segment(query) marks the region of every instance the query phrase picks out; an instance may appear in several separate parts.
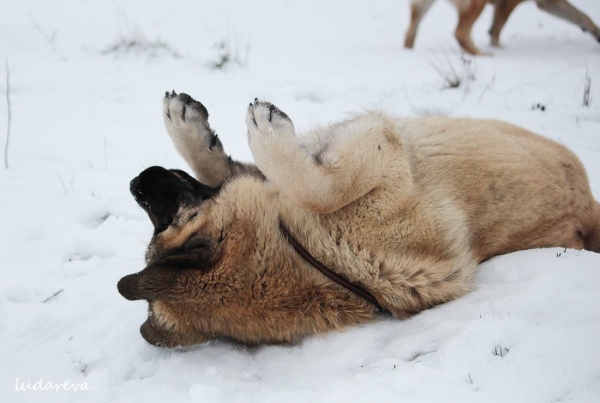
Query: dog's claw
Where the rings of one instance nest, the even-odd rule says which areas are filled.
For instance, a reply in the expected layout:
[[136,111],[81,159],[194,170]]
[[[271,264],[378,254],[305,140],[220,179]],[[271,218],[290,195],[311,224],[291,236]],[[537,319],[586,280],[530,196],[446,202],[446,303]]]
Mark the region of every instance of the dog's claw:
[[171,96],[173,97],[177,96],[176,92],[173,90],[172,89]]
[[254,100],[254,104],[257,104],[258,102],[258,98],[255,98]]
[[169,96],[169,92],[167,90],[165,93],[165,98],[167,98],[168,100]]

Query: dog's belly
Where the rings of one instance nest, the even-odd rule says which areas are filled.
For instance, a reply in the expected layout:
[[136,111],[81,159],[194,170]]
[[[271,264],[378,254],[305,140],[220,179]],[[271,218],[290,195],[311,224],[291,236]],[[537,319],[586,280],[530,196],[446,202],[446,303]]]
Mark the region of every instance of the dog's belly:
[[400,121],[402,136],[409,158],[414,181],[425,200],[450,199],[465,213],[471,238],[471,245],[479,260],[485,260],[495,255],[528,248],[551,246],[583,247],[582,233],[588,233],[594,206],[584,168],[573,153],[561,145],[518,127],[500,121],[438,118],[426,118]]
[[496,255],[529,248],[551,246],[583,247],[583,237],[590,232],[594,206],[585,172],[575,155],[561,145],[512,125],[496,121],[440,118],[397,120],[398,134],[402,141],[404,152],[397,158],[408,158],[413,188],[399,195],[382,185],[333,213],[318,215],[303,211],[280,194],[281,218],[291,227],[299,241],[320,261],[350,281],[366,287],[396,316],[402,317],[455,298],[469,291],[477,263]]

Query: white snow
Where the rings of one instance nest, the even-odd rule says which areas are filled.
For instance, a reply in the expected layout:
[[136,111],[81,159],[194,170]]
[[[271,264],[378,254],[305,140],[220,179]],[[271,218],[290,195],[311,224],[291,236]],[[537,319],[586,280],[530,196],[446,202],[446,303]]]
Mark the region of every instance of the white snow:
[[[578,402],[600,402],[600,256],[591,252],[559,249],[529,250],[498,257],[482,264],[475,291],[462,298],[402,321],[384,317],[380,322],[319,338],[308,338],[297,346],[249,348],[223,342],[170,351],[148,345],[137,331],[146,317],[146,302],[128,302],[115,290],[119,278],[144,268],[143,255],[152,230],[150,221],[128,193],[128,181],[152,164],[187,169],[169,141],[161,119],[161,99],[166,89],[186,92],[204,102],[211,115],[210,121],[235,159],[252,160],[246,141],[244,118],[247,103],[257,97],[277,103],[301,129],[343,118],[347,112],[376,107],[405,116],[424,114],[497,118],[518,124],[569,146],[585,163],[596,199],[600,192],[600,45],[578,28],[539,11],[531,1],[518,7],[502,33],[503,50],[487,47],[492,8],[488,7],[472,31],[476,44],[495,56],[470,59],[477,79],[456,89],[446,89],[431,64],[449,60],[461,71],[460,53],[452,35],[457,17],[449,2],[438,1],[423,21],[414,52],[401,47],[409,16],[408,1],[310,0],[144,1],[0,0],[0,57],[9,59],[12,117],[9,170],[0,169],[0,369],[0,402],[191,402]],[[16,385],[43,382],[85,384],[89,390],[16,391]],[[7,120],[5,71],[0,65],[0,149],[3,155]],[[232,63],[217,71],[208,66],[219,61],[218,42],[224,42],[243,65]],[[585,0],[571,1],[600,24],[600,2]],[[582,106],[586,70],[592,79],[592,105]],[[144,46],[106,51],[131,39]],[[540,103],[546,111],[531,108]]]

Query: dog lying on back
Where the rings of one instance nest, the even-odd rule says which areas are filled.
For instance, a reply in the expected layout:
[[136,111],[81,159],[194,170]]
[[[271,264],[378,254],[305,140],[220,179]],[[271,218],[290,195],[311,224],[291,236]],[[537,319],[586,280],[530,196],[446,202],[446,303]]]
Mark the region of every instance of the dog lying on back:
[[[485,7],[486,3],[493,3],[495,7],[493,22],[489,32],[491,36],[491,42],[493,46],[499,46],[499,39],[500,33],[510,15],[518,4],[526,0],[451,0],[459,12],[459,21],[455,32],[455,36],[462,48],[468,53],[476,55],[482,54],[473,43],[471,37],[471,29]],[[600,42],[600,30],[588,16],[580,11],[565,0],[535,0],[538,7],[557,17],[577,25],[585,32],[589,32]],[[416,35],[420,22],[435,0],[411,0],[411,23],[405,37],[405,48],[413,48]]]
[[[574,154],[561,145],[510,124],[491,120],[452,119],[441,117],[399,119],[373,111],[298,136],[288,116],[268,102],[251,102],[247,112],[248,140],[256,165],[240,163],[229,158],[208,122],[207,108],[186,94],[167,93],[163,101],[164,121],[175,147],[195,173],[195,179],[182,171],[149,167],[130,183],[132,194],[154,223],[154,235],[146,252],[146,269],[119,280],[118,290],[128,300],[148,300],[150,313],[140,332],[150,344],[171,347],[201,343],[214,338],[227,338],[248,344],[295,342],[308,335],[319,334],[375,320],[379,306],[399,319],[464,295],[472,286],[477,264],[494,256],[523,249],[555,246],[600,251],[600,205],[593,199],[584,168]],[[366,292],[373,301],[322,274],[299,253],[292,239],[317,261],[348,282]]]

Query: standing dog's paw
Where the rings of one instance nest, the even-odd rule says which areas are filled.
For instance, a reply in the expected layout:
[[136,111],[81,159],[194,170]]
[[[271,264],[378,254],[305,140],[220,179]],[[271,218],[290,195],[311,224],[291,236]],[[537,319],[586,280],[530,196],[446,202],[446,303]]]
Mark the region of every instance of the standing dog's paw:
[[[176,94],[175,91],[169,92],[167,91],[163,100],[163,118],[168,132],[176,148],[182,155],[188,152],[193,151],[198,152],[197,146],[205,147],[212,151],[222,152],[222,145],[218,137],[210,127],[208,123],[208,111],[201,103],[184,93]],[[190,146],[196,147],[196,150],[189,150]]]
[[271,103],[256,100],[249,105],[246,118],[246,122],[248,130],[249,141],[252,142],[261,138],[271,136],[294,136],[294,128],[291,119],[283,112]]

